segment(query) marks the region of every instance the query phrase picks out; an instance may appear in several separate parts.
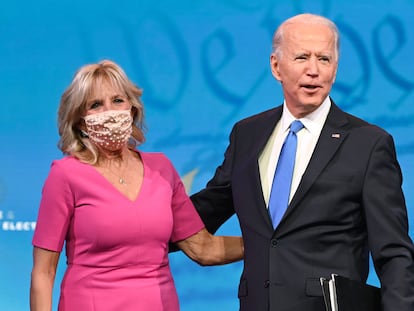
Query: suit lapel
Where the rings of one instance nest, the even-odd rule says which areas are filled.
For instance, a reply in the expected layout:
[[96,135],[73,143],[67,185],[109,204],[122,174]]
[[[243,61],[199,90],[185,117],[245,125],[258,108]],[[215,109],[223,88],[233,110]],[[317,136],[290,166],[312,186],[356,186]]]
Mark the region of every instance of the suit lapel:
[[248,162],[252,164],[250,168],[251,172],[251,176],[253,176],[254,189],[255,193],[253,194],[256,199],[257,197],[257,204],[259,212],[266,222],[271,229],[273,229],[273,226],[271,222],[263,195],[259,167],[259,158],[269,139],[277,123],[281,117],[282,113],[282,106],[272,110],[268,112],[265,119],[260,123],[255,131],[254,140],[252,151],[253,160]]
[[343,127],[348,121],[344,112],[342,112],[333,102],[325,124],[322,129],[319,139],[312,156],[295,194],[294,195],[286,213],[285,218],[294,207],[299,204],[317,178],[332,158],[349,133]]

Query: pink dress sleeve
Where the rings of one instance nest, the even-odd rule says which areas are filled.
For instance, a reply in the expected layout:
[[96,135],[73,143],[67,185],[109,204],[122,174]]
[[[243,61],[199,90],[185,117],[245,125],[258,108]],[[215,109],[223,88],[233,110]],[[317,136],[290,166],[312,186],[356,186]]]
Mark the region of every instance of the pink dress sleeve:
[[172,200],[173,222],[173,231],[171,237],[171,241],[174,242],[182,240],[187,238],[193,235],[198,232],[205,227],[194,206],[192,202],[187,194],[183,184],[178,174],[172,164],[170,163],[173,175],[173,196]]
[[42,196],[39,209],[37,222],[33,237],[32,244],[37,247],[59,252],[62,250],[70,221],[74,206],[74,200],[72,192],[66,179],[64,169],[59,161],[53,161],[49,174],[44,184],[42,191]]

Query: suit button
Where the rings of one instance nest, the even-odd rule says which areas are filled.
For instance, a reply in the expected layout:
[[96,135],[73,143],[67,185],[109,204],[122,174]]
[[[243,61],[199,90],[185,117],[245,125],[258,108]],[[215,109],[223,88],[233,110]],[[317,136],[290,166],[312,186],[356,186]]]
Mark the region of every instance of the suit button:
[[268,280],[267,279],[264,283],[264,288],[268,288],[270,285],[270,281]]
[[275,239],[272,239],[271,241],[271,245],[272,247],[276,247],[278,243],[279,242]]

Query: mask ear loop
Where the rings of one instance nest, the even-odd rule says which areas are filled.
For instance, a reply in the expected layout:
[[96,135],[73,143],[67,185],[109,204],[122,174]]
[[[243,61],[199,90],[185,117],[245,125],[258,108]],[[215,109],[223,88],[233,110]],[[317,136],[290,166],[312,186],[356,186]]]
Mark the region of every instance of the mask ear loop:
[[84,118],[80,118],[82,119],[80,120],[77,127],[79,131],[79,133],[82,139],[83,138],[89,138],[89,134],[86,132],[84,128],[85,128],[85,122]]
[[84,126],[85,128],[85,121],[82,119],[81,123],[83,123],[83,125],[79,124],[78,128],[80,136],[82,137],[80,138],[89,138],[89,134],[85,131]]
[[80,130],[80,136],[83,138],[89,138],[89,136],[87,132],[83,130]]

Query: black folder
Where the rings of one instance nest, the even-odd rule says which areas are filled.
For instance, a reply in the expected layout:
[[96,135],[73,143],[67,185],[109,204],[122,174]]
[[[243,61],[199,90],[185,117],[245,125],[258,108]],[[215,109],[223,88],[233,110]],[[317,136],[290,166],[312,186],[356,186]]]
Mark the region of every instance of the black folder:
[[336,274],[332,274],[331,279],[321,278],[320,279],[322,290],[325,302],[326,311],[381,311],[381,297],[380,288],[344,277]]

